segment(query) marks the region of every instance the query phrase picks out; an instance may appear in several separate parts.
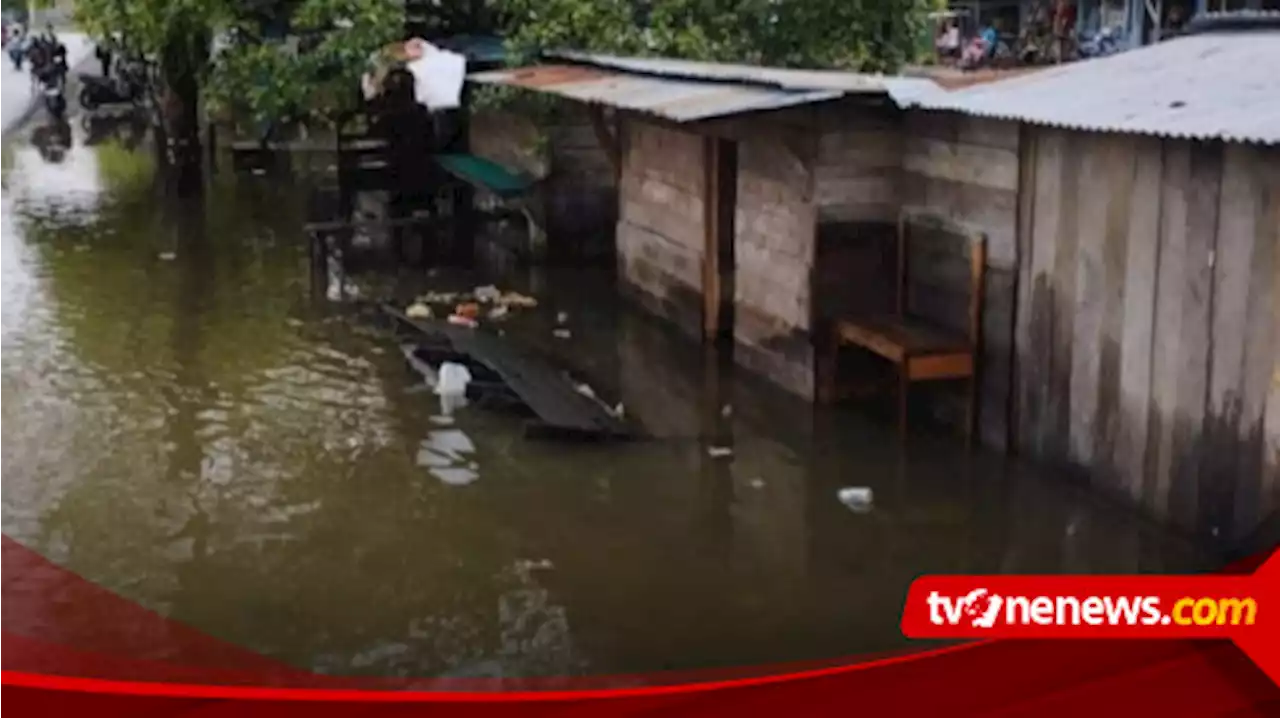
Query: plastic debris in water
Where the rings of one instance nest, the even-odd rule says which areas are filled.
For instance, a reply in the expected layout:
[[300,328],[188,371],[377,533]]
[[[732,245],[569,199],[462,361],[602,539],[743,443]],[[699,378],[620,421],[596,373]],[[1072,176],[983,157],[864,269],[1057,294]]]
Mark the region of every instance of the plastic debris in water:
[[474,319],[469,317],[454,314],[449,316],[448,321],[450,324],[474,329],[479,326],[478,322]]
[[516,562],[516,569],[520,571],[551,570],[555,567],[551,560],[547,559],[531,560],[520,560]]
[[458,304],[455,309],[453,314],[473,319],[479,315],[480,308],[477,303],[471,302]]
[[491,319],[501,319],[509,314],[509,307],[505,305],[498,305],[491,310],[488,316]]
[[725,458],[733,455],[733,449],[729,447],[711,446],[707,452],[709,457],[714,458]]
[[557,313],[556,318],[557,324],[565,324],[569,319],[569,313],[562,311]]
[[535,298],[521,294],[517,292],[507,292],[498,300],[501,304],[526,308],[532,308],[536,307],[538,303]]
[[578,384],[574,387],[576,392],[590,398],[596,398],[596,395],[593,389],[589,385],[585,384]]
[[625,413],[625,409],[624,404],[620,402],[613,408],[612,412],[613,416],[620,419],[624,417]]
[[436,393],[442,396],[465,396],[467,387],[473,378],[468,368],[464,365],[453,362],[443,362],[440,367]]
[[569,329],[565,328],[558,328],[552,331],[553,336],[559,339],[569,339],[572,335]]
[[444,484],[452,486],[464,486],[473,483],[479,479],[479,474],[469,469],[460,467],[444,468],[437,467],[429,470],[430,473]]
[[732,416],[733,410],[731,405],[726,404],[722,408],[720,413],[723,418],[728,418]]
[[765,482],[761,478],[756,478],[749,481],[749,486],[754,489],[761,489],[765,486]]
[[433,317],[433,312],[428,304],[418,301],[409,306],[406,310],[405,315],[412,319],[424,319]]
[[849,508],[856,511],[867,511],[871,509],[873,500],[873,493],[871,487],[846,487],[838,490],[837,497],[840,502]]
[[488,285],[474,288],[473,295],[477,301],[486,303],[498,301],[503,294],[493,285]]
[[171,251],[167,251],[159,253],[158,258],[163,261],[173,261],[176,257],[176,253]]

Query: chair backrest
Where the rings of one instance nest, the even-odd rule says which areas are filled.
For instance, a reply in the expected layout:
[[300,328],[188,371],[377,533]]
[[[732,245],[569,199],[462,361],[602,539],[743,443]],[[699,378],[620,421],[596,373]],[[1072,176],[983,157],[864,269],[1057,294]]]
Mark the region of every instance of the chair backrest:
[[981,339],[981,321],[986,259],[985,235],[945,218],[912,208],[905,208],[900,215],[898,230],[898,268],[897,311],[899,315],[917,317],[965,334],[976,347]]

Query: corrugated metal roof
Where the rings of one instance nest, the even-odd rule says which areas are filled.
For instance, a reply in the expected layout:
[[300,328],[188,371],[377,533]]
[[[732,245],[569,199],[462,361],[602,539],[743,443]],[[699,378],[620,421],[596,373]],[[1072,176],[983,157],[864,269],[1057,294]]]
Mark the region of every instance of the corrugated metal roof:
[[635,73],[685,79],[765,85],[792,90],[839,90],[844,93],[881,93],[885,91],[884,76],[832,70],[803,70],[693,61],[663,58],[638,58],[568,51],[548,53],[549,57],[573,61]]
[[1159,136],[1276,144],[1280,142],[1280,32],[1260,32],[1194,34],[1108,57],[1074,63],[1023,76],[951,92],[921,93],[907,105],[1082,130],[1150,134]]
[[683,80],[582,65],[545,65],[517,69],[470,74],[468,80],[482,84],[508,85],[540,90],[581,102],[621,108],[658,116],[678,122],[687,122],[750,112],[805,104],[838,98],[846,93],[836,90],[813,90],[789,89],[737,83]]

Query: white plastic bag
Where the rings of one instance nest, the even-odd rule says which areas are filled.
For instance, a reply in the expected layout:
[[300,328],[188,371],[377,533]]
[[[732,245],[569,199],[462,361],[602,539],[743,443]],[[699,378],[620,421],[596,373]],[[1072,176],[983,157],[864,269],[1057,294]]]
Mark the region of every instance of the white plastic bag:
[[423,41],[418,46],[423,49],[420,56],[406,63],[405,68],[415,77],[415,100],[432,111],[454,109],[460,107],[462,91],[466,73],[466,59],[463,55],[444,50]]
[[467,387],[472,378],[468,369],[465,365],[452,362],[443,362],[438,373],[439,378],[436,389],[436,393],[441,396],[465,396]]

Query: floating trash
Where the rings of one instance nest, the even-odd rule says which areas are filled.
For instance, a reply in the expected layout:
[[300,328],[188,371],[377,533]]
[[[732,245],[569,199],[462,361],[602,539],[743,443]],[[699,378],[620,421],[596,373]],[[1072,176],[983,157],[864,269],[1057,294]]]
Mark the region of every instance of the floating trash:
[[427,446],[420,447],[416,457],[415,462],[419,467],[436,468],[451,467],[454,463],[452,459],[437,452]]
[[441,482],[451,486],[464,486],[473,483],[479,479],[479,474],[467,468],[457,467],[451,468],[434,468],[430,469],[430,473]]
[[570,330],[566,328],[558,328],[552,331],[552,335],[559,339],[568,339],[572,337],[572,334]]
[[500,297],[499,301],[501,304],[523,308],[534,308],[538,306],[538,302],[535,298],[515,292],[507,292]]
[[510,310],[507,305],[498,305],[491,310],[487,318],[495,320],[503,318],[508,315]]
[[709,457],[714,458],[723,458],[733,456],[733,449],[729,447],[711,446],[707,452]]
[[455,304],[460,296],[455,292],[444,293],[436,292],[430,292],[419,297],[418,302],[429,304]]
[[852,510],[861,512],[868,511],[872,508],[873,494],[871,487],[846,487],[838,490],[837,497],[840,502]]
[[759,478],[755,478],[749,482],[749,486],[754,489],[760,489],[764,488],[765,484],[764,480]]
[[728,418],[732,416],[733,410],[731,405],[726,404],[722,408],[720,413],[723,418]]
[[464,365],[458,363],[445,361],[441,364],[439,372],[439,379],[436,389],[436,393],[442,396],[451,395],[465,395],[468,385],[472,379],[469,369]]
[[474,319],[479,316],[480,308],[478,304],[474,302],[459,303],[455,308],[454,315]]
[[433,315],[431,308],[428,304],[418,301],[408,307],[405,312],[406,316],[412,319],[424,319],[431,318]]
[[491,285],[480,287],[476,287],[472,294],[478,302],[490,303],[499,301],[503,295],[495,286]]
[[569,319],[569,313],[562,311],[557,313],[556,318],[557,324],[563,324],[567,323]]
[[453,325],[460,326],[473,329],[478,327],[479,323],[473,318],[454,314],[449,316],[448,322]]
[[175,252],[170,251],[166,251],[158,254],[158,258],[163,261],[173,261],[177,256]]

